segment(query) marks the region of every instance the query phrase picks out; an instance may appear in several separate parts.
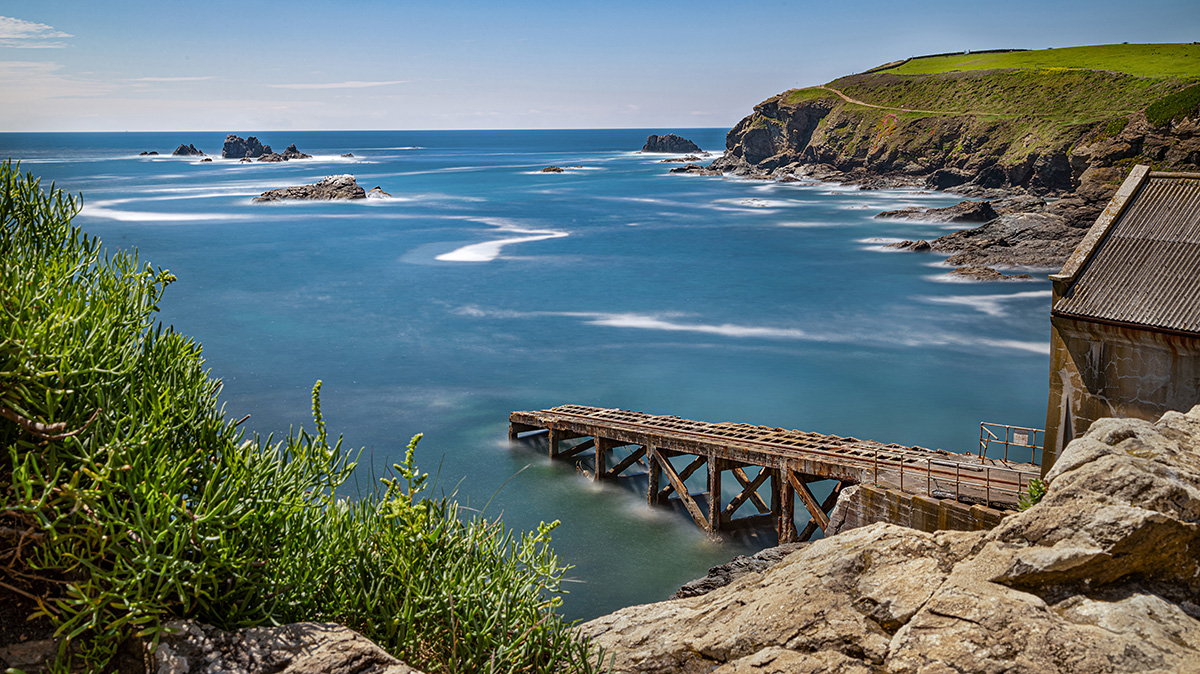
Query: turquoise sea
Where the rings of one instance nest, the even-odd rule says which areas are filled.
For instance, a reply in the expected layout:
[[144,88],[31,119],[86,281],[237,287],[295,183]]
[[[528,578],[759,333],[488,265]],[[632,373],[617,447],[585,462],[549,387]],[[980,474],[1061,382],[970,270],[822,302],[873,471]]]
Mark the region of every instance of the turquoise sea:
[[[231,416],[253,415],[246,425],[265,434],[310,420],[310,388],[321,378],[326,422],[380,475],[398,459],[412,434],[424,433],[417,460],[442,490],[523,530],[559,518],[555,549],[574,567],[565,610],[581,619],[665,597],[710,566],[774,542],[768,534],[709,542],[682,513],[647,508],[643,494],[619,485],[594,486],[565,465],[507,441],[508,412],[572,403],[800,429],[961,451],[976,450],[980,420],[1041,427],[1046,413],[1050,287],[1042,269],[1031,283],[950,282],[937,255],[886,252],[882,242],[936,237],[954,226],[874,220],[874,213],[911,205],[947,206],[956,196],[911,190],[865,191],[836,185],[671,175],[661,155],[637,154],[649,133],[678,132],[717,154],[725,147],[723,129],[254,133],[278,152],[292,142],[315,158],[278,164],[242,164],[219,158],[223,133],[0,134],[0,157],[19,159],[23,169],[84,198],[78,223],[111,246],[139,248],[142,257],[177,274],[162,306],[162,320],[200,341]],[[354,202],[253,204],[251,198],[266,190],[343,173],[354,174],[365,189],[379,185],[395,198]],[[180,143],[193,143],[216,161],[165,156]],[[547,165],[573,167],[558,175],[539,172]]]

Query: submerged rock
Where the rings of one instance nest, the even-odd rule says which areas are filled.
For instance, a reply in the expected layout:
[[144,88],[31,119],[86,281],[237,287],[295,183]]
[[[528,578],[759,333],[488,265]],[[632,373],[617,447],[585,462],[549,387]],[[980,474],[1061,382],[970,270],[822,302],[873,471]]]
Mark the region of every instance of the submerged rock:
[[764,572],[747,575],[704,595],[627,608],[579,627],[613,658],[612,671],[680,674],[694,672],[1055,672],[1059,673],[1195,671],[1200,658],[1200,496],[1200,408],[1187,413],[1168,412],[1157,422],[1104,418],[1068,446],[1048,476],[1048,491],[1040,504],[1008,518],[988,532],[940,531],[932,534],[883,523],[845,531],[798,550]]
[[156,155],[160,154],[156,151],[143,151],[138,155],[141,156],[150,156]]
[[292,186],[268,191],[253,199],[253,202],[266,202],[282,200],[325,200],[358,199],[366,198],[365,190],[357,184],[354,176],[347,174],[327,177],[316,183],[311,185]]
[[205,154],[196,148],[193,144],[186,145],[180,144],[172,153],[173,156],[202,156]]
[[663,136],[653,135],[648,136],[647,140],[641,151],[646,152],[677,153],[681,153],[700,152],[702,150],[694,142],[671,133]]

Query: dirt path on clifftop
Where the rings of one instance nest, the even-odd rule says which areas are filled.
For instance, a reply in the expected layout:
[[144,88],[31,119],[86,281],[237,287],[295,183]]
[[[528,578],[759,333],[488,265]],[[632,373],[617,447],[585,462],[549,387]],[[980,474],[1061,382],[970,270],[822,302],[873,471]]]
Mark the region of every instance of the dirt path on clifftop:
[[917,109],[901,107],[884,106],[870,103],[857,99],[848,96],[841,91],[824,85],[818,85],[817,88],[823,89],[832,92],[847,102],[867,107],[885,110],[920,113],[927,114],[951,114],[955,115],[968,114],[972,115],[987,114],[982,112],[970,111],[958,111],[936,110]]

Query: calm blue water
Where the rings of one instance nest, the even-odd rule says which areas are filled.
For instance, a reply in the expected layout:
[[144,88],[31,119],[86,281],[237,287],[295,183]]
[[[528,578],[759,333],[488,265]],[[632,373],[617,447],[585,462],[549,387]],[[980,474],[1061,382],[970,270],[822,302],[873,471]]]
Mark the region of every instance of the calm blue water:
[[[680,514],[648,509],[641,494],[618,486],[595,487],[564,466],[507,443],[507,413],[574,402],[715,421],[750,422],[962,451],[975,449],[981,420],[1041,427],[1046,401],[1049,282],[947,283],[938,256],[882,252],[880,241],[938,237],[945,226],[872,220],[879,211],[911,205],[945,206],[958,200],[947,195],[669,175],[661,156],[635,154],[652,130],[443,132],[285,132],[256,134],[278,151],[293,142],[316,159],[278,164],[238,164],[218,159],[224,134],[0,134],[0,156],[21,159],[23,168],[85,198],[80,224],[111,246],[137,246],[144,258],[178,275],[162,306],[162,319],[200,340],[231,415],[253,414],[248,426],[266,434],[308,420],[313,381],[322,378],[325,418],[379,472],[399,458],[410,435],[424,432],[417,459],[445,491],[482,508],[520,529],[561,518],[555,547],[575,568],[566,607],[572,617],[592,617],[629,604],[658,600],[714,564],[774,541],[761,537],[710,543]],[[337,173],[352,173],[366,189],[380,184],[395,199],[347,203],[252,204],[250,198],[270,188],[306,183]],[[142,149],[169,153],[178,143],[194,143],[218,160],[136,156]],[[722,150],[724,129],[681,130],[706,149]],[[556,175],[538,172],[550,165],[584,167]]]

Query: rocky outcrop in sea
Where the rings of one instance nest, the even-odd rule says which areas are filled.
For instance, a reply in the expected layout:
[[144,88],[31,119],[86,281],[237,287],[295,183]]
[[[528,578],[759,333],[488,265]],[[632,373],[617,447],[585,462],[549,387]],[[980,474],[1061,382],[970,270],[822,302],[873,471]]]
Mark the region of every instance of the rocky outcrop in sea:
[[646,152],[671,153],[683,153],[700,152],[701,150],[694,142],[671,133],[663,136],[653,135],[648,136],[647,140],[641,151]]
[[883,523],[850,530],[801,548],[762,572],[752,572],[704,595],[627,608],[580,626],[613,660],[613,671],[671,674],[690,672],[754,673],[854,672],[869,673],[1000,672],[1015,673],[1195,672],[1200,661],[1200,485],[1200,405],[1188,413],[1168,412],[1157,422],[1104,418],[1068,447],[1048,475],[1048,491],[1040,504],[1008,517],[993,531],[927,533]]
[[185,145],[181,143],[172,153],[173,156],[204,156],[205,153],[199,150],[192,144]]
[[222,158],[256,158],[272,152],[270,146],[264,146],[254,135],[244,139],[234,134],[228,134],[223,146],[222,153]]
[[311,185],[292,186],[266,191],[251,201],[255,202],[267,202],[285,200],[332,200],[363,199],[367,197],[366,191],[356,183],[354,175],[345,174],[329,176]]

